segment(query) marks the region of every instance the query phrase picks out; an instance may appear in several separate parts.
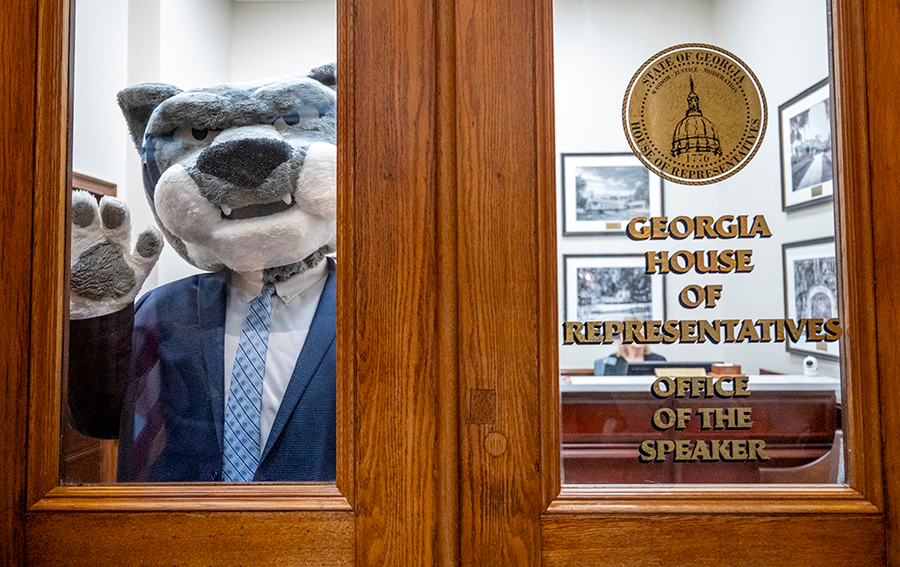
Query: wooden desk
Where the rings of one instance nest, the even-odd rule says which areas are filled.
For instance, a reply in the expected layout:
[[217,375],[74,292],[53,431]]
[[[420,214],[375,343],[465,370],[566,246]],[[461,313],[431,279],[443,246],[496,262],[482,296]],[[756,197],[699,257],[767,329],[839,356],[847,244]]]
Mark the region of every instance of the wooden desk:
[[[725,483],[759,483],[759,467],[772,468],[793,467],[811,462],[831,450],[837,425],[836,405],[841,385],[837,379],[825,377],[785,376],[750,376],[749,386],[752,393],[748,398],[734,399],[704,398],[655,398],[649,393],[654,377],[568,377],[561,380],[562,407],[563,475],[566,484]],[[663,462],[643,463],[639,461],[639,445],[649,439],[705,439],[762,439],[766,444],[767,462],[700,462],[674,463],[671,455]],[[692,419],[684,430],[657,431],[652,425],[653,413],[662,408],[693,408],[752,407],[752,427],[748,430],[700,430],[698,419]]]

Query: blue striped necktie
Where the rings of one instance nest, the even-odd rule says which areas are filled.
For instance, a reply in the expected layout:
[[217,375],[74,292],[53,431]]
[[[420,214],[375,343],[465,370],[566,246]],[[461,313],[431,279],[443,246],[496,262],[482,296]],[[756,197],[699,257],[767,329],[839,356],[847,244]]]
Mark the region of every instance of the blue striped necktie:
[[274,285],[266,284],[260,294],[250,302],[248,315],[244,323],[236,354],[226,409],[224,430],[223,480],[227,482],[251,482],[259,464],[260,446],[260,420],[263,380],[272,308],[272,297],[275,291]]

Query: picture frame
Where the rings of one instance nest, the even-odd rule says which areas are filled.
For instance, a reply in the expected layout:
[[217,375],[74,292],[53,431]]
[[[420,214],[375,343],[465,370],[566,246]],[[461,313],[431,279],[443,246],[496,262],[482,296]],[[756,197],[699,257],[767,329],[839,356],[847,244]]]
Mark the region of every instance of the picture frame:
[[826,78],[779,106],[779,135],[781,160],[782,210],[787,212],[827,202],[833,200],[832,115],[829,78]]
[[[806,318],[817,318],[826,319],[838,317],[837,270],[834,236],[816,239],[782,244],[784,283],[785,317],[795,321]],[[805,356],[811,355],[821,359],[838,361],[840,356],[839,341],[831,342],[808,342],[804,336],[800,341],[792,342],[789,337],[785,342],[787,352]]]
[[665,320],[666,313],[665,298],[665,276],[661,274],[646,274],[644,254],[602,254],[596,255],[574,254],[563,256],[565,317],[567,321],[620,321],[629,316],[644,320]]
[[662,179],[649,171],[633,153],[561,153],[563,236],[598,236],[623,234],[629,221],[638,216],[650,217],[663,215],[663,196]]

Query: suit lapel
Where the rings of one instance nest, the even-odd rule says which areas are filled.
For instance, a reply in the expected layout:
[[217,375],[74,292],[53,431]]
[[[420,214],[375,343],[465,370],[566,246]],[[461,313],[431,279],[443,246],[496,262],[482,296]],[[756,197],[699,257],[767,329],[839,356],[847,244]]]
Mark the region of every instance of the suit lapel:
[[201,333],[201,345],[206,373],[206,379],[220,452],[223,447],[224,401],[224,348],[225,314],[227,303],[227,272],[221,271],[211,274],[204,274],[199,277],[198,290],[198,317]]
[[327,279],[308,333],[281,404],[278,411],[261,458],[260,463],[264,461],[283,430],[290,416],[325,357],[336,336],[336,287],[334,266],[331,260],[325,259],[329,262]]

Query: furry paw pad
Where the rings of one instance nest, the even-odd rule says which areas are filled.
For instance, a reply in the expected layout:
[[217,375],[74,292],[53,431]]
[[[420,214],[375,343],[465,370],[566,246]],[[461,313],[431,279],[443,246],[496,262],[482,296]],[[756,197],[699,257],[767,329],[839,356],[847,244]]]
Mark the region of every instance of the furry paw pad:
[[93,196],[83,191],[72,191],[72,241],[70,314],[72,319],[83,319],[107,314],[120,310],[132,302],[159,256],[163,246],[161,236],[156,228],[148,228],[138,237],[135,247],[131,249],[131,229],[130,212],[123,201],[110,197],[103,197],[98,205]]

